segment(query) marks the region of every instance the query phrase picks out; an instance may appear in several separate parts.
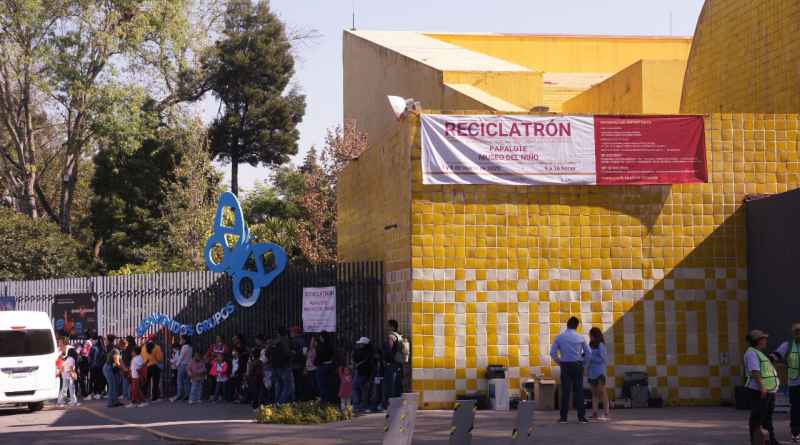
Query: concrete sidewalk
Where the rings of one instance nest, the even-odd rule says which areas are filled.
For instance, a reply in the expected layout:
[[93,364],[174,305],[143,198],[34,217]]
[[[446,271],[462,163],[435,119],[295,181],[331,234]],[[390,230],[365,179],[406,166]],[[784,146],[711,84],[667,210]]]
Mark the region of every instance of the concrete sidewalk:
[[[188,405],[184,403],[161,402],[142,408],[108,408],[100,401],[87,401],[80,408],[64,410],[50,409],[37,413],[0,416],[0,444],[95,444],[116,442],[137,443],[239,443],[285,445],[337,445],[342,444],[381,445],[385,418],[383,414],[370,414],[348,422],[320,425],[262,425],[253,422],[254,414],[248,405],[212,404]],[[558,412],[537,412],[534,435],[536,444],[645,445],[723,445],[747,443],[747,412],[728,408],[676,408],[616,410],[612,412],[613,421],[605,423],[579,424],[575,421],[565,425],[557,424]],[[503,445],[510,442],[515,412],[478,411],[472,440],[474,445]],[[447,444],[451,411],[419,411],[413,444],[422,445]],[[776,423],[779,439],[789,442],[788,415],[776,414]]]
[[[369,414],[348,422],[320,425],[265,425],[252,423],[253,413],[248,406],[221,404],[184,405],[165,402],[141,409],[107,408],[99,404],[90,403],[87,407],[107,420],[114,419],[120,423],[145,425],[154,432],[172,440],[197,442],[214,441],[236,443],[256,443],[280,445],[337,445],[342,444],[379,445],[382,441],[385,418],[383,414]],[[678,408],[617,410],[612,413],[613,421],[583,425],[574,421],[565,425],[557,424],[558,412],[536,412],[535,433],[537,443],[664,445],[704,445],[747,443],[747,413],[729,408]],[[510,441],[515,412],[501,412],[479,411],[476,416],[473,445],[501,445]],[[447,444],[450,420],[453,413],[449,411],[419,411],[413,444]],[[788,418],[785,414],[776,414],[776,425],[781,439],[789,441]],[[208,421],[215,423],[194,423]]]

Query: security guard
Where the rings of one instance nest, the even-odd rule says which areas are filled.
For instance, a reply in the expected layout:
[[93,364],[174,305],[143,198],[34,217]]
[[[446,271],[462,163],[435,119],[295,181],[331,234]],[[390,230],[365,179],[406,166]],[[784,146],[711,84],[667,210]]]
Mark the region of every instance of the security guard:
[[782,343],[774,353],[776,359],[785,361],[788,369],[788,379],[789,395],[791,407],[790,414],[791,421],[790,425],[793,443],[800,443],[800,323],[796,323],[792,325],[793,339]]
[[750,345],[744,355],[744,361],[747,378],[745,386],[750,392],[751,411],[749,421],[751,444],[764,444],[761,428],[762,426],[769,434],[769,445],[780,445],[775,436],[772,418],[775,406],[775,395],[779,386],[777,371],[770,360],[765,354],[768,335],[761,330],[752,330],[747,337]]

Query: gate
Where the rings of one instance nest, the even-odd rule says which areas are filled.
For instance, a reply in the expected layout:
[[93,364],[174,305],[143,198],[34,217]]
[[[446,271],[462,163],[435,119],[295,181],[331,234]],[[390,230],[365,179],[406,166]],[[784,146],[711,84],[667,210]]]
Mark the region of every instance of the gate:
[[[50,314],[55,295],[91,293],[97,297],[98,331],[100,335],[133,336],[139,323],[154,312],[163,313],[182,323],[193,324],[208,318],[233,299],[230,279],[227,275],[208,272],[183,272],[125,276],[76,278],[32,281],[0,282],[0,292],[16,297],[17,309],[44,311]],[[272,337],[280,327],[302,326],[302,296],[304,287],[336,287],[337,311],[337,340],[344,353],[349,353],[358,337],[365,336],[374,339],[382,338],[384,321],[383,268],[381,262],[360,262],[301,267],[289,265],[269,286],[263,289],[259,301],[248,309],[235,303],[235,312],[217,327],[206,333],[194,336],[192,341],[196,348],[206,348],[219,334],[229,343],[232,336],[239,333],[250,339],[259,334]],[[158,332],[167,357],[173,335],[165,329],[151,328],[151,332]]]

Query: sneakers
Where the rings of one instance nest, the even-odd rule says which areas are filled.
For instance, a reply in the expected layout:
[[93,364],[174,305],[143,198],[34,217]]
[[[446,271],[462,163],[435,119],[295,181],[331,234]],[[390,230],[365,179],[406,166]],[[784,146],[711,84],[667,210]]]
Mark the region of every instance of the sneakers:
[[131,403],[131,404],[124,405],[126,409],[127,408],[135,408],[136,406],[136,405]]
[[179,397],[178,396],[174,396],[174,397],[169,398],[170,402],[175,402],[179,400]]
[[148,406],[148,403],[147,402],[142,402],[144,403],[140,403],[138,406],[138,407],[142,408],[140,407],[144,407]]
[[563,418],[558,421],[559,424],[566,424],[568,423],[567,419],[566,419]]
[[583,424],[587,424],[590,423],[588,419],[584,418],[580,418],[579,421],[579,423]]
[[795,443],[800,443],[800,434],[793,434],[792,437],[792,442]]
[[59,408],[64,408],[65,406],[66,405],[62,402],[60,402],[56,404],[56,407]]
[[69,406],[72,407],[77,407],[81,405],[81,403],[79,402],[73,402],[75,403],[70,403]]

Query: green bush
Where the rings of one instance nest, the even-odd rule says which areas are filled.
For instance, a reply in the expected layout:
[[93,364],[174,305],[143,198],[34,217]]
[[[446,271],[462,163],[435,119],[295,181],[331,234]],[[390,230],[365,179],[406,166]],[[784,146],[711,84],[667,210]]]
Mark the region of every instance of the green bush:
[[353,418],[353,411],[350,406],[345,410],[341,410],[335,406],[327,404],[323,404],[318,401],[312,401],[308,402],[301,402],[279,405],[264,405],[257,411],[256,420],[259,423],[290,424],[318,424],[350,420]]

